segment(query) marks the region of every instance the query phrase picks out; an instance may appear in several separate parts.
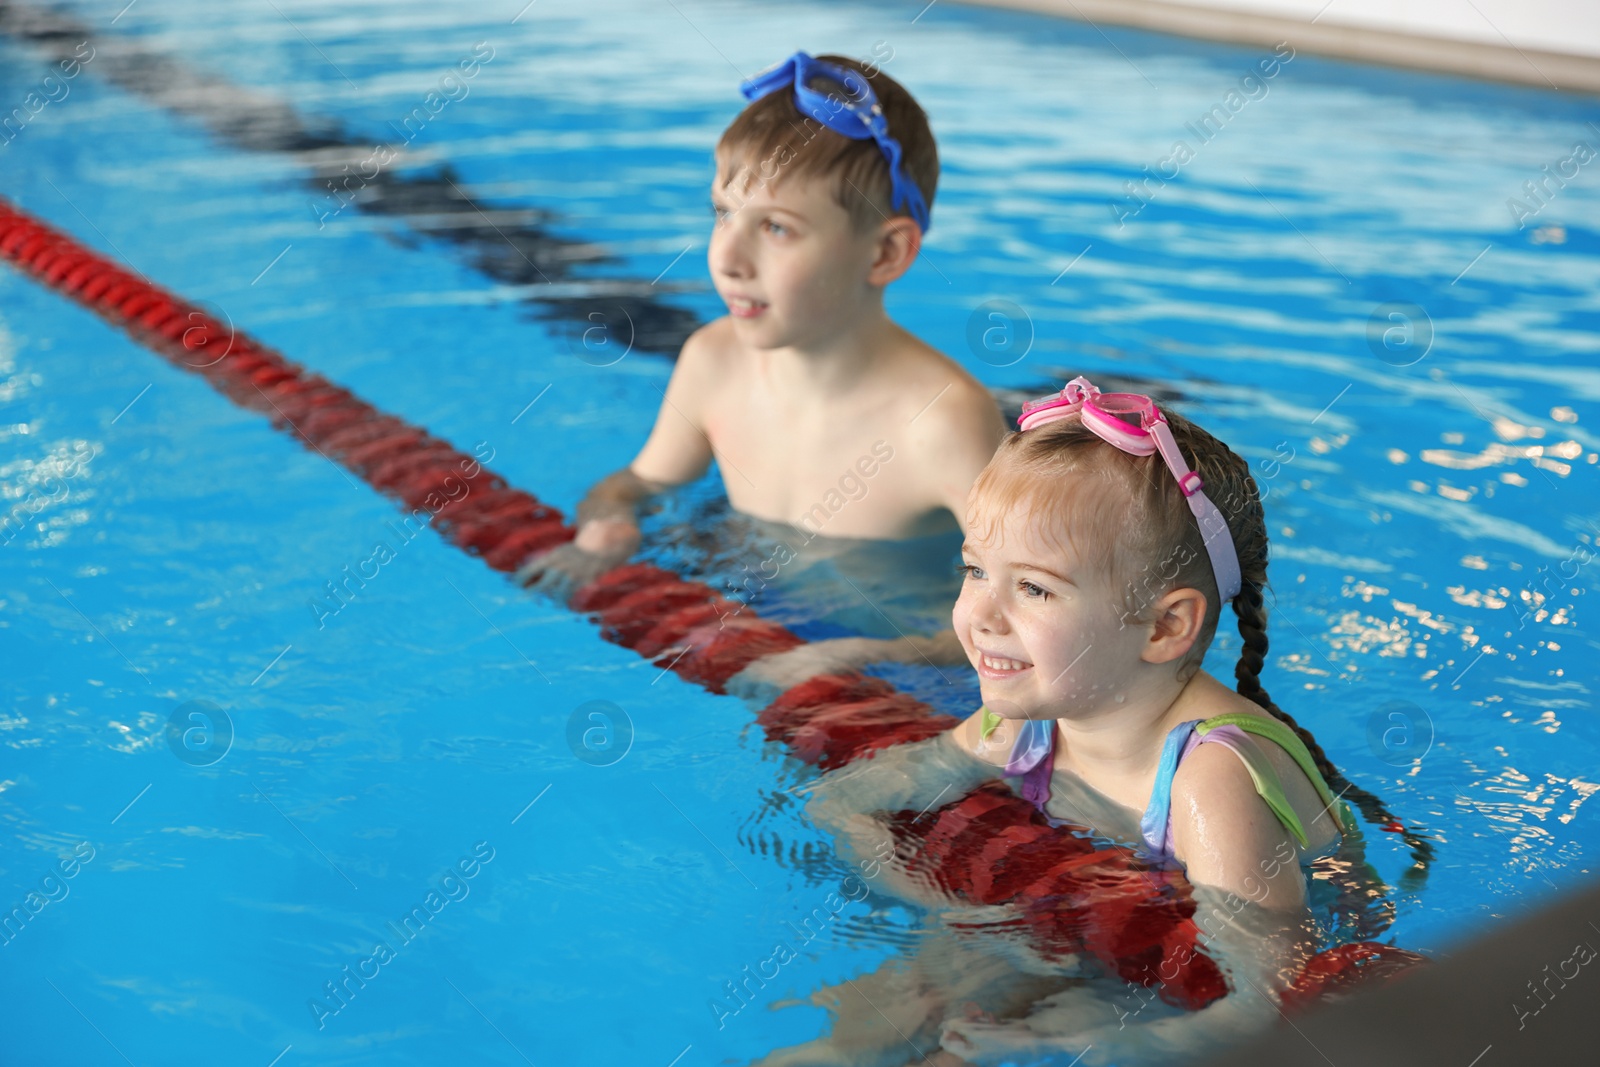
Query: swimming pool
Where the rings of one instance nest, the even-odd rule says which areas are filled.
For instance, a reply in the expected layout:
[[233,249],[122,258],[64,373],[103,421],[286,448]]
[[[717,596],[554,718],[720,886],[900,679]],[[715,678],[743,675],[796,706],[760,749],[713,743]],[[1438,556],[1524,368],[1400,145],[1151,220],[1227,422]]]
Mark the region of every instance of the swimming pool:
[[[70,5],[101,46],[127,41],[291,107],[328,145],[412,134],[413,177],[448,163],[457,194],[422,179],[394,185],[424,213],[331,208],[309,179],[318,163],[267,139],[222,138],[207,121],[98,73],[119,51],[105,46],[0,151],[1,192],[370,400],[469,451],[482,444],[497,471],[563,509],[642,441],[674,333],[718,313],[703,267],[708,147],[738,107],[737,80],[798,47],[876,55],[924,101],[946,165],[925,258],[891,295],[895,315],[1009,397],[1075,371],[1165,384],[1258,467],[1275,536],[1274,658],[1263,679],[1351,775],[1440,837],[1440,864],[1424,892],[1403,900],[1392,937],[1434,951],[1592,871],[1594,637],[1583,614],[1594,571],[1596,195],[1587,165],[1540,204],[1522,188],[1600,134],[1593,100],[1292,57],[1266,78],[1260,52],[983,10],[834,4],[778,13],[739,4],[636,5],[611,15],[545,3],[481,18],[422,4],[131,7]],[[3,550],[7,681],[3,867],[7,909],[74,855],[79,869],[5,946],[0,980],[18,1019],[0,1045],[17,1062],[512,1062],[743,1062],[822,1030],[820,1009],[743,1010],[719,1030],[707,1004],[831,889],[827,839],[802,822],[782,791],[812,774],[764,743],[741,702],[711,695],[598,638],[592,623],[524,594],[430,534],[406,541],[333,616],[311,606],[392,535],[393,504],[31,281],[1,271],[6,505],[23,520]],[[906,947],[912,916],[855,902],[764,994],[772,1004],[873,968]],[[322,1026],[308,1006],[432,891],[449,902]],[[612,701],[633,721],[632,747],[609,767],[575,759],[568,718],[590,700]],[[225,709],[235,738],[217,763],[183,762],[167,744],[167,719],[196,699]],[[920,599],[868,584],[869,603],[830,602],[816,634],[924,619]],[[51,72],[37,45],[6,39],[0,101],[22,102]],[[738,536],[674,545],[678,560],[736,577]],[[655,519],[659,529],[726,524],[704,486]],[[511,244],[437,210],[466,189]],[[963,678],[904,678],[952,711],[973,693]],[[538,295],[519,264],[569,267]],[[612,363],[640,307],[646,342]],[[1384,871],[1403,864],[1388,835],[1373,834]],[[450,103],[404,125],[431,91]]]

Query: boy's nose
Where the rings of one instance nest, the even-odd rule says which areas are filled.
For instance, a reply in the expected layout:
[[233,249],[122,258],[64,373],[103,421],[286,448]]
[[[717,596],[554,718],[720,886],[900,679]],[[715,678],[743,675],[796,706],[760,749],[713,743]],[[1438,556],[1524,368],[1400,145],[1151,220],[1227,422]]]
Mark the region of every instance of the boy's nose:
[[722,227],[713,232],[708,251],[708,264],[713,274],[734,278],[749,278],[753,273],[753,264],[745,250],[742,241],[730,223],[724,223]]

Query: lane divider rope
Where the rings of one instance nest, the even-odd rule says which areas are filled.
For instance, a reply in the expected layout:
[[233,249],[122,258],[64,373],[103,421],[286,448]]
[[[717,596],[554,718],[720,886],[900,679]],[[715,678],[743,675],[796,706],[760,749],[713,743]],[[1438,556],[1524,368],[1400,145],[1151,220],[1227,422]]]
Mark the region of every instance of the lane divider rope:
[[[308,370],[0,198],[0,257],[48,288],[69,297],[175,365],[201,376],[235,403],[259,413],[383,493],[413,509],[445,501],[432,522],[443,538],[507,574],[575,536],[561,514],[440,439],[374,407],[348,390]],[[1181,874],[1143,862],[1121,848],[1097,848],[1085,837],[1054,826],[1001,782],[992,782],[932,811],[894,813],[889,826],[914,878],[975,904],[1015,904],[1038,949],[1051,958],[1086,955],[1129,982],[1149,987],[1173,1005],[1196,1010],[1226,994],[1228,986],[1217,964],[1199,947],[1193,896]],[[649,563],[631,563],[613,569],[577,591],[569,606],[598,619],[602,637],[654,660],[672,656],[669,670],[714,692],[756,659],[800,646],[803,639],[712,589]],[[875,677],[854,674],[813,677],[781,695],[757,717],[768,738],[821,769],[838,767],[886,747],[933,737],[958,722]],[[1357,941],[1313,956],[1284,996],[1285,1007],[1298,1007],[1412,966],[1423,958],[1392,946]]]

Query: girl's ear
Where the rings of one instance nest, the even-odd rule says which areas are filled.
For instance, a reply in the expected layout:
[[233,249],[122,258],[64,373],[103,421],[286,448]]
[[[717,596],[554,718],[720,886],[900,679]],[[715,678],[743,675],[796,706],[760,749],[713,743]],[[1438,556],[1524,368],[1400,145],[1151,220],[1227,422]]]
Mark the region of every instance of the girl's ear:
[[885,287],[902,276],[910,267],[919,253],[922,241],[922,231],[914,220],[903,216],[889,219],[880,225],[876,234],[875,256],[867,277],[868,284],[877,287]]
[[1169,591],[1154,603],[1152,610],[1154,620],[1147,643],[1141,655],[1143,661],[1154,664],[1168,663],[1188,654],[1200,636],[1206,614],[1207,602],[1204,594],[1194,588],[1179,588]]

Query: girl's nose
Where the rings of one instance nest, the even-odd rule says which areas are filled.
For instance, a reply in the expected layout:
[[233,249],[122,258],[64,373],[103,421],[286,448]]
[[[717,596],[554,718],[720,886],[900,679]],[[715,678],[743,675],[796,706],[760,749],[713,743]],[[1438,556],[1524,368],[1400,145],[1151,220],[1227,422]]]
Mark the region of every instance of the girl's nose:
[[999,597],[994,592],[987,591],[976,594],[972,607],[971,618],[973,627],[984,632],[999,633],[1008,632],[1009,628]]

